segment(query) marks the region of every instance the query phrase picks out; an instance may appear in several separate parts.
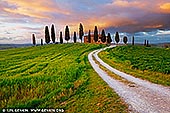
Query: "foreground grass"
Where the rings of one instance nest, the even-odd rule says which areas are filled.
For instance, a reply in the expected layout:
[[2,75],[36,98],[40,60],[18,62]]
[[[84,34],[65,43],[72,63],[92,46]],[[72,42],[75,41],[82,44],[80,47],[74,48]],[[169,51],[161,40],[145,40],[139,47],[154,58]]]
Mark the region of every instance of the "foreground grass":
[[170,86],[170,67],[169,69],[170,63],[170,51],[169,49],[159,48],[149,48],[141,46],[118,46],[118,47],[110,49],[107,49],[107,50],[100,53],[99,54],[100,57],[106,62],[115,68],[116,68],[119,70],[123,71],[132,75],[149,81],[157,84],[161,84],[166,86]]
[[63,108],[67,112],[112,112],[110,113],[116,112],[127,113],[127,107],[124,103],[113,90],[109,88],[105,82],[96,74],[90,65],[88,61],[87,54],[91,51],[98,48],[102,47],[101,45],[81,44],[63,44],[61,45],[49,45],[36,47],[22,48],[13,49],[7,50],[1,50],[0,53],[0,99],[1,101],[0,108]]

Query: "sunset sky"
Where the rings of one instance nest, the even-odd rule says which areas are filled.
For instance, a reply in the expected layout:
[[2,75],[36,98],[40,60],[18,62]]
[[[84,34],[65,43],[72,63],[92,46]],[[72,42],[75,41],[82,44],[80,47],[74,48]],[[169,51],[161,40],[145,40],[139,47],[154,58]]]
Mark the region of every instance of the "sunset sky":
[[71,32],[78,31],[78,26],[81,21],[83,25],[86,33],[89,29],[93,31],[96,24],[101,32],[102,29],[105,29],[107,33],[110,32],[113,36],[116,31],[120,32],[121,36],[126,35],[130,37],[135,34],[136,40],[144,39],[145,38],[150,40],[154,42],[170,42],[170,0],[0,0],[0,44],[5,43],[31,43],[31,37],[32,33],[35,33],[38,40],[42,38],[44,39],[44,26],[48,25],[50,28],[52,23],[54,23],[56,28],[56,36],[59,37],[59,31],[64,31],[65,26],[68,24]]

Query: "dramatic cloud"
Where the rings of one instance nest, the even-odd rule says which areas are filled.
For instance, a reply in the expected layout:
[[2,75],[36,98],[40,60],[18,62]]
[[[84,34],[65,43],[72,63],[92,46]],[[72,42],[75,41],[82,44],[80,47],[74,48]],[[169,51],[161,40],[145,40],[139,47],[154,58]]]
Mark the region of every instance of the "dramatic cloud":
[[[44,36],[44,26],[47,25],[50,27],[53,22],[56,27],[57,36],[59,36],[59,31],[64,31],[65,25],[69,25],[71,32],[78,31],[78,26],[81,21],[84,26],[86,33],[89,29],[94,30],[94,26],[97,25],[100,30],[105,29],[113,34],[117,31],[125,33],[134,34],[139,32],[140,34],[143,33],[143,36],[151,36],[150,32],[154,32],[155,34],[164,35],[165,33],[160,33],[159,29],[165,29],[161,32],[167,32],[166,35],[170,35],[169,31],[170,29],[170,0],[71,0],[73,1],[67,0],[36,0],[38,1],[32,0],[1,0],[0,5],[0,43],[5,43],[5,38],[7,43],[17,43],[22,42],[27,44],[29,39],[31,44],[31,34],[35,33],[38,39],[43,38]],[[3,38],[3,42],[1,42]],[[11,39],[10,41],[7,39]]]
[[63,14],[69,14],[69,12],[59,7],[61,6],[56,2],[55,4],[53,1],[49,0],[41,0],[37,1],[33,0],[26,1],[28,0],[6,0],[8,4],[13,4],[15,5],[14,9],[13,7],[4,8],[5,11],[10,13],[14,13],[27,16],[38,18],[49,18],[48,15],[48,13],[51,13],[52,11],[56,13]]
[[160,8],[163,12],[167,13],[170,13],[170,3],[165,3],[161,5],[160,4]]

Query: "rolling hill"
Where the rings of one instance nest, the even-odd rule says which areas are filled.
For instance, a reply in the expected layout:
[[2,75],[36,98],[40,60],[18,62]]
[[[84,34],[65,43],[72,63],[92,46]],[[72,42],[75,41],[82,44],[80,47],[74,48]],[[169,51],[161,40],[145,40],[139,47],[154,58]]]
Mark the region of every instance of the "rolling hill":
[[58,108],[63,109],[67,112],[112,112],[110,113],[117,112],[126,113],[128,107],[122,100],[94,71],[90,65],[87,58],[88,53],[93,50],[103,47],[103,45],[83,44],[52,44],[48,45],[33,47],[18,48],[5,50],[0,50],[0,88],[0,99],[1,101],[0,108],[53,108],[57,109]]

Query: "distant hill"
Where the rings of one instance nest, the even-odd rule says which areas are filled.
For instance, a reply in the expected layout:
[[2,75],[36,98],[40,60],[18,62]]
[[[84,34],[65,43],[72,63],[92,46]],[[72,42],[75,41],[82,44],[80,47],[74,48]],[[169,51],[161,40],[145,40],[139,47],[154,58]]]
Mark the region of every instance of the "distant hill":
[[32,44],[0,44],[0,50],[5,49],[16,48],[25,47],[32,46]]

